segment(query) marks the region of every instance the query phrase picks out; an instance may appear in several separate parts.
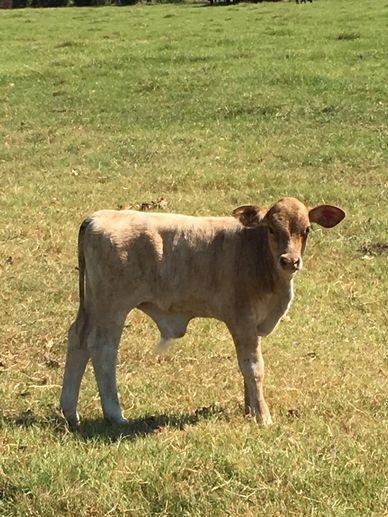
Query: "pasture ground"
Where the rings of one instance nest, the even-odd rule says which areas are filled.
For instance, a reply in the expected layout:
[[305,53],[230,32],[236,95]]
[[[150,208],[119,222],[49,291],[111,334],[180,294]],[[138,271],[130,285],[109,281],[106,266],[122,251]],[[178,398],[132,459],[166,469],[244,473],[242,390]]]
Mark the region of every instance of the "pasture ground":
[[[387,471],[387,298],[388,142],[387,0],[322,0],[306,5],[282,2],[216,7],[193,5],[140,5],[128,8],[20,10],[0,12],[0,246],[1,268],[0,314],[1,336],[0,371],[0,516],[176,515],[183,516],[388,515]],[[127,322],[119,357],[119,387],[124,411],[131,423],[124,431],[104,424],[91,368],[83,381],[79,409],[83,420],[79,433],[69,433],[57,412],[67,333],[77,305],[76,236],[82,217],[96,209],[166,198],[170,212],[228,215],[237,205],[249,202],[269,205],[283,195],[294,195],[313,205],[328,201],[347,210],[347,219],[331,232],[316,228],[311,236],[304,270],[296,279],[296,299],[288,318],[263,344],[266,363],[266,397],[276,423],[266,430],[243,418],[242,383],[230,337],[222,324],[208,320],[193,321],[187,334],[163,360],[152,353],[158,334],[150,321],[135,311]]]

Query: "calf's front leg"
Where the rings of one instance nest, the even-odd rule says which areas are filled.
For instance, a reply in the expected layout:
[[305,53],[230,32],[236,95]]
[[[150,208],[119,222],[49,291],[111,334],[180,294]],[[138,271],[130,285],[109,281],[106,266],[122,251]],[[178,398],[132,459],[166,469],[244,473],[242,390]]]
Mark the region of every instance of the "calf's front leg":
[[264,396],[263,388],[264,372],[264,362],[261,350],[259,339],[253,330],[246,332],[236,331],[232,332],[237,354],[238,363],[244,379],[244,387],[245,413],[252,416],[257,422],[266,425],[272,424],[272,419],[266,402]]

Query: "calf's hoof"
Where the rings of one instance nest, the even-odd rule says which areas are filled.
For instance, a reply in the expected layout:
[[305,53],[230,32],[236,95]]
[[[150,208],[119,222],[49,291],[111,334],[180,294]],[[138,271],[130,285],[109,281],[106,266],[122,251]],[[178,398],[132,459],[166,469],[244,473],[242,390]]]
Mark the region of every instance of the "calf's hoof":
[[264,412],[254,411],[253,412],[249,406],[245,406],[245,417],[248,418],[252,418],[257,425],[267,426],[272,425],[273,422],[270,413],[268,409]]
[[253,415],[247,415],[248,418],[252,418],[253,421],[258,425],[265,427],[272,425],[273,423],[272,419],[270,415],[264,415],[266,416],[260,415],[251,416]]
[[104,416],[105,419],[109,424],[119,426],[125,426],[129,424],[129,420],[121,416],[119,417],[108,417]]
[[80,425],[80,419],[78,413],[71,413],[73,414],[66,413],[62,408],[62,414],[67,424],[70,429],[77,429]]
[[270,414],[269,413],[266,415],[262,415],[262,416],[257,418],[258,423],[264,426],[269,426],[273,424],[273,422]]

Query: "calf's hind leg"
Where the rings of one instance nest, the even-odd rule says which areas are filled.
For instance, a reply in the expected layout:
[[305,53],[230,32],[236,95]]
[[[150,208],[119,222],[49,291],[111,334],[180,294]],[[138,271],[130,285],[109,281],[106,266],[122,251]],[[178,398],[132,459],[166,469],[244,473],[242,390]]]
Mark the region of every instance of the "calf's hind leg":
[[116,371],[118,348],[123,328],[125,316],[120,323],[115,322],[105,326],[98,324],[92,327],[88,337],[87,344],[92,362],[100,396],[103,413],[106,420],[116,424],[125,424],[128,422],[122,415],[117,390]]
[[60,406],[64,416],[70,426],[75,428],[79,423],[79,419],[77,411],[76,411],[81,381],[89,358],[89,353],[85,342],[81,342],[77,332],[77,322],[74,322],[69,329],[68,338],[68,343],[63,384],[60,400]]

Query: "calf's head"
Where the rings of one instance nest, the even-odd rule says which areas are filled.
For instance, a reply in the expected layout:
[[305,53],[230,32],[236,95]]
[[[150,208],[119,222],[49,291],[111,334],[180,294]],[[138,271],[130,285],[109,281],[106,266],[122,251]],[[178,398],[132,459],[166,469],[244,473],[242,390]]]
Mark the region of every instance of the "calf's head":
[[302,258],[306,245],[307,237],[310,230],[311,223],[316,223],[326,228],[331,228],[337,225],[345,216],[344,211],[337,207],[329,205],[320,205],[314,208],[309,208],[295,198],[288,197],[280,199],[271,209],[267,210],[254,205],[245,205],[235,209],[233,215],[245,226],[249,228],[260,226],[265,228],[267,235],[268,245],[274,261],[278,270],[287,275],[291,275],[302,268],[303,264]]

